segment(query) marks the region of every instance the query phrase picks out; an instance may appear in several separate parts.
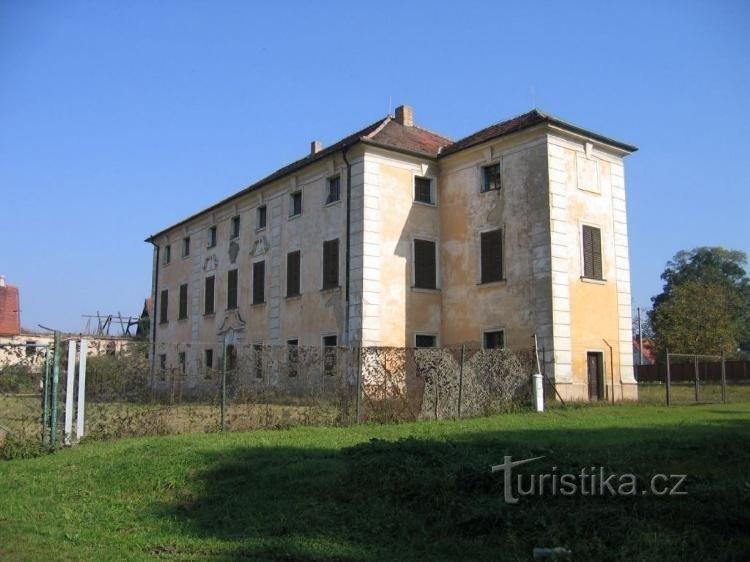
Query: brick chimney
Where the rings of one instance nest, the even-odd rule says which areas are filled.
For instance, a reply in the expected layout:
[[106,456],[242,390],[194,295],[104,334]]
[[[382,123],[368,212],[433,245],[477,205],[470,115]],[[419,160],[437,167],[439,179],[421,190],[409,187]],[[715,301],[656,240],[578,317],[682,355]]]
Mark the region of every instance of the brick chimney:
[[312,155],[317,153],[321,151],[322,149],[322,142],[319,140],[315,140],[310,143],[310,154]]
[[7,336],[12,336],[20,334],[20,319],[19,292],[17,287],[7,285],[4,277],[0,277],[0,335]]
[[408,105],[401,105],[395,109],[395,121],[400,124],[411,128],[414,124],[413,119],[413,108]]

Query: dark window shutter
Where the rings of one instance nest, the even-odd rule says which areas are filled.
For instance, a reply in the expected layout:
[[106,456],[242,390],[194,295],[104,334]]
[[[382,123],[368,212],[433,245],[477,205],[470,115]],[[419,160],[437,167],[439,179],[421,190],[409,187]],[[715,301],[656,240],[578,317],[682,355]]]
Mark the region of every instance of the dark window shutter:
[[485,283],[502,280],[503,276],[502,235],[502,230],[495,230],[481,233],[481,282]]
[[414,239],[414,246],[415,287],[419,288],[436,289],[436,244],[432,241],[420,240]]
[[179,319],[187,319],[188,299],[188,284],[184,284],[180,286],[179,299]]
[[601,242],[601,233],[600,229],[588,226],[583,226],[582,233],[582,238],[584,262],[584,277],[594,279],[603,279],[602,255]]
[[325,241],[323,247],[323,289],[328,289],[338,287],[339,283],[339,239]]
[[204,310],[204,314],[212,314],[215,312],[214,301],[214,286],[215,278],[213,276],[205,278]]
[[259,304],[265,302],[265,293],[264,289],[265,277],[265,261],[261,261],[253,264],[253,304]]
[[228,272],[227,295],[227,309],[233,309],[237,308],[237,304],[238,302],[237,298],[238,280],[238,269],[233,269]]
[[287,297],[300,295],[300,251],[287,253]]
[[161,290],[160,307],[160,322],[165,324],[168,320],[168,290]]

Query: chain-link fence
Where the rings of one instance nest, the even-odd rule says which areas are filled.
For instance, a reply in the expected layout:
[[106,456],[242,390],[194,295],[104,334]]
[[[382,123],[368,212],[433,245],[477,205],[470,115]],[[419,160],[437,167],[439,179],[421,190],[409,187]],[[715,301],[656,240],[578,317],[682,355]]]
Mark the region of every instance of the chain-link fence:
[[729,360],[722,356],[698,354],[683,354],[669,353],[663,362],[651,365],[636,366],[636,376],[638,383],[639,401],[647,403],[673,404],[708,403],[746,401],[750,400],[750,361],[742,360]]
[[[217,342],[181,344],[135,341],[119,346],[89,346],[86,354],[84,435],[94,439],[160,434],[289,427],[295,425],[345,425],[359,422],[454,418],[507,411],[530,401],[530,378],[534,364],[533,351],[486,350],[475,344],[442,348],[342,347],[246,344]],[[46,376],[51,389],[55,364],[51,358],[53,349],[44,348],[17,366],[0,362],[1,431],[38,438],[42,427],[55,432],[57,442],[63,442],[62,418],[67,391],[79,397],[77,382],[67,385],[68,368],[66,359],[68,342],[60,342],[57,391],[48,394],[48,411],[57,423],[41,420],[44,393],[40,391]]]

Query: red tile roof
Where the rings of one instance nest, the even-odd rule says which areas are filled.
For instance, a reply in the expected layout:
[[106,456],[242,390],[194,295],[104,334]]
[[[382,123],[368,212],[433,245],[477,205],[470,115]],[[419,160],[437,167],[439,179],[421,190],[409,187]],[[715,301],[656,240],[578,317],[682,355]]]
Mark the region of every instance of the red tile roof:
[[0,335],[7,336],[11,336],[20,334],[20,317],[19,294],[18,288],[14,286],[5,286],[0,288]]

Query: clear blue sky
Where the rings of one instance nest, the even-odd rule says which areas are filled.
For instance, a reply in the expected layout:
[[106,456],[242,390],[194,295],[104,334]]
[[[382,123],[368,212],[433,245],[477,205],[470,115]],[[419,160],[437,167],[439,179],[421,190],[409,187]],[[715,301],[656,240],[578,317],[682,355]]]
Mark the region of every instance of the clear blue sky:
[[150,290],[151,250],[143,238],[224,197],[307,152],[312,138],[328,144],[387,113],[389,104],[413,104],[417,123],[456,138],[535,106],[565,119],[640,147],[626,162],[634,305],[647,305],[662,286],[658,275],[677,250],[715,244],[749,252],[750,170],[750,2],[622,3],[606,10],[600,2],[463,2],[459,3],[417,2],[245,2],[211,1],[45,2],[0,0],[0,272],[21,289],[23,325],[82,330],[81,313],[106,312],[138,313]]

